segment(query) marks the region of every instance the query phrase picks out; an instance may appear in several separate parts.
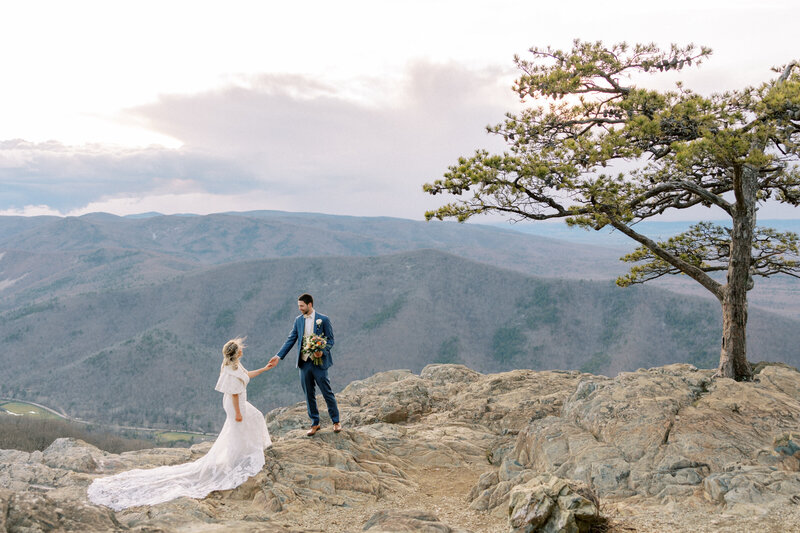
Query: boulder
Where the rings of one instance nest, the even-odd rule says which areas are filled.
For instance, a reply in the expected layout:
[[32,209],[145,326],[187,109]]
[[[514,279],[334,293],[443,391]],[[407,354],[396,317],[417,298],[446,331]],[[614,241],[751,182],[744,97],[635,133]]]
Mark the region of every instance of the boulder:
[[77,472],[91,473],[98,471],[98,460],[102,461],[101,457],[109,455],[108,454],[89,444],[78,439],[64,438],[58,438],[49,447],[44,450],[42,457],[44,464],[51,467],[71,470]]
[[462,385],[477,382],[483,377],[483,375],[463,365],[453,364],[431,364],[424,367],[420,374],[420,378],[431,381],[446,384]]
[[509,523],[513,533],[553,532],[576,533],[588,533],[592,527],[605,521],[600,515],[597,501],[587,484],[566,480],[550,475],[542,475],[534,477],[525,483],[517,486],[511,491],[508,509]]
[[13,491],[6,489],[0,489],[0,531],[17,532],[74,531],[78,532],[91,531],[107,531],[120,530],[122,526],[112,511],[80,501],[54,499],[45,494],[23,491]]

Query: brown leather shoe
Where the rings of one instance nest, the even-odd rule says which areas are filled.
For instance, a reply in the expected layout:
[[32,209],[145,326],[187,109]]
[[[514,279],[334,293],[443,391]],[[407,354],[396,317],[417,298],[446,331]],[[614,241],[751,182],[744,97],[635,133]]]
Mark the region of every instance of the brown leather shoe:
[[338,422],[333,425],[333,431],[336,433],[338,433],[342,431],[342,427],[340,423]]
[[312,436],[316,434],[320,429],[321,426],[319,425],[315,425],[310,428],[307,433],[307,436]]

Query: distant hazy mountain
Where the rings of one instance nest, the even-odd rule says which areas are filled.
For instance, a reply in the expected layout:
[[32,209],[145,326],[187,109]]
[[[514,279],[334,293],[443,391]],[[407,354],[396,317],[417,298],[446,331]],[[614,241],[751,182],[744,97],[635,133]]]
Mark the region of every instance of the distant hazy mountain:
[[[616,250],[619,257],[637,248],[638,243],[617,231],[608,228],[598,231],[590,231],[580,228],[571,228],[562,222],[522,222],[515,224],[504,222],[490,224],[494,227],[513,230],[526,235],[536,235],[560,240],[565,243],[593,245]],[[800,279],[785,275],[779,275],[768,278],[756,277],[755,288],[748,293],[748,299],[751,304],[793,319],[800,319]],[[667,222],[643,221],[636,225],[636,230],[655,240],[663,240],[687,230],[694,222],[683,221]],[[711,298],[710,294],[696,282],[683,275],[668,276],[649,282],[648,285],[662,288],[675,292]],[[768,219],[758,221],[759,226],[770,227],[783,232],[788,231],[800,233],[800,219]],[[725,273],[717,273],[715,277],[724,283]],[[722,225],[726,225],[725,221],[716,221]]]
[[353,217],[261,211],[200,216],[155,216],[143,218],[118,217],[106,214],[93,214],[80,217],[0,217],[0,250],[15,250],[45,253],[102,249],[130,249],[164,254],[202,264],[217,264],[256,258],[334,256],[367,256],[430,248],[537,275],[576,278],[608,278],[624,270],[618,263],[618,252],[603,248],[565,243],[537,236],[523,236],[511,230],[450,222],[427,222],[381,217]]
[[[0,312],[0,395],[33,399],[62,408],[74,416],[106,422],[211,429],[221,424],[220,396],[212,390],[221,359],[221,345],[235,335],[249,335],[244,367],[261,367],[282,344],[296,315],[296,296],[307,290],[316,296],[318,310],[331,316],[336,336],[332,377],[335,389],[384,369],[407,368],[417,371],[430,362],[459,362],[483,372],[520,368],[580,369],[605,374],[681,361],[707,367],[714,366],[719,354],[720,317],[717,302],[677,295],[648,287],[616,288],[611,282],[543,279],[431,250],[425,250],[375,257],[345,257],[262,259],[208,266],[128,288],[99,288],[92,292],[57,296]],[[800,323],[754,310],[748,337],[751,357],[800,364]],[[291,354],[279,367],[255,380],[249,389],[250,399],[263,410],[300,400],[300,387]]]
[[423,249],[436,249],[502,267],[543,276],[580,279],[609,279],[623,271],[616,252],[600,248],[576,245],[484,226],[415,221],[389,218],[366,218],[263,211],[202,216],[190,215],[119,217],[104,212],[77,217],[0,217],[0,311],[45,302],[49,299],[95,291],[146,286],[163,281],[179,273],[242,260],[284,257],[369,256]]
[[[240,260],[284,257],[369,256],[423,249],[436,249],[470,259],[537,276],[576,279],[612,279],[626,272],[629,265],[618,261],[625,249],[590,246],[586,242],[615,245],[615,241],[603,240],[604,232],[589,232],[559,224],[515,224],[510,229],[450,222],[426,222],[380,217],[370,218],[267,211],[202,216],[145,214],[126,218],[100,213],[78,217],[0,217],[0,262],[0,310],[27,305],[54,297],[91,291],[141,286],[157,283],[179,273]],[[769,279],[758,278],[749,296],[751,304],[800,321],[800,280],[787,276],[776,276]],[[711,299],[707,291],[685,276],[667,276],[648,285]],[[689,223],[643,222],[639,229],[651,236],[667,236],[683,230]],[[793,230],[800,221],[763,221],[782,230]],[[522,234],[513,230],[533,231],[539,235]],[[549,237],[568,239],[560,242]]]
[[[595,245],[593,246],[620,248],[630,250],[637,247],[638,243],[610,227],[595,231],[569,227],[562,221],[522,222],[517,223],[503,222],[493,222],[486,225],[503,229],[510,229],[524,234],[541,236],[573,243]],[[687,230],[697,222],[687,221],[654,221],[648,220],[637,223],[635,230],[655,240],[664,240]],[[791,231],[800,234],[800,219],[766,219],[757,221],[759,226],[774,228],[779,231]],[[712,221],[723,226],[730,226],[730,221]]]

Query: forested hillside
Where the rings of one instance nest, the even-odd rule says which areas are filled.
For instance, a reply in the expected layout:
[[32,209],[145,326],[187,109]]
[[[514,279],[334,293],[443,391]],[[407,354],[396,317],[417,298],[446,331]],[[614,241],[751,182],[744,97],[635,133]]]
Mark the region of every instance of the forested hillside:
[[614,250],[564,242],[486,226],[436,222],[432,223],[390,218],[369,218],[271,212],[265,211],[201,216],[159,216],[132,218],[95,214],[78,217],[0,217],[0,254],[6,253],[6,261],[0,263],[1,305],[5,308],[43,297],[101,289],[130,287],[155,282],[182,271],[249,259],[290,257],[369,256],[423,249],[437,249],[475,260],[536,275],[580,279],[609,279],[625,270]]
[[[215,430],[223,420],[219,394],[213,391],[223,342],[236,335],[247,335],[249,345],[243,361],[246,368],[261,366],[279,349],[296,315],[296,296],[306,290],[315,295],[319,311],[331,315],[336,335],[332,380],[336,389],[385,369],[406,368],[416,371],[431,362],[459,362],[486,373],[519,368],[576,369],[606,374],[680,361],[706,367],[714,366],[719,352],[719,313],[717,303],[643,287],[620,289],[611,282],[538,278],[429,249],[377,257],[301,258],[251,260],[200,269],[141,286],[64,295],[0,313],[1,364],[0,393],[6,396],[33,399],[62,408],[73,416],[105,422]],[[781,360],[796,365],[800,362],[800,329],[796,322],[754,310],[749,337],[752,359]],[[250,400],[264,410],[301,400],[299,381],[290,356],[272,371],[254,380],[249,389]]]

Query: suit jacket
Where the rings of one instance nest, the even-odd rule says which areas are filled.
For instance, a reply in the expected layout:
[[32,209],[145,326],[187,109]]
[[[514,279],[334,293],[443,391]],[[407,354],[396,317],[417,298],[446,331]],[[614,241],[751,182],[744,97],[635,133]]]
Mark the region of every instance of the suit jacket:
[[[327,341],[327,345],[323,350],[323,354],[321,363],[321,369],[326,369],[333,365],[331,351],[334,344],[334,336],[332,326],[328,317],[316,311],[314,329],[314,333],[325,337]],[[289,334],[285,343],[276,355],[283,360],[294,344],[297,344],[297,357],[296,366],[298,367],[301,360],[302,348],[302,341],[305,329],[305,318],[300,314],[295,320],[293,327]]]

